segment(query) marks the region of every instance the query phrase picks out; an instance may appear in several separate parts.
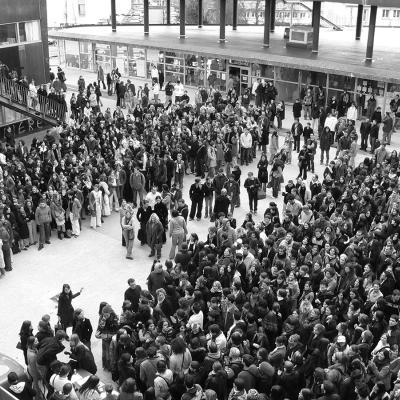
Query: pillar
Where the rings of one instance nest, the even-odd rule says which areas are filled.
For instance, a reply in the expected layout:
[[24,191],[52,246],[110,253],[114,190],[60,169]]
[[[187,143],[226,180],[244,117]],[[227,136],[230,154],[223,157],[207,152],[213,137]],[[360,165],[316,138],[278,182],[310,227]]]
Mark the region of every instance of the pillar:
[[180,0],[180,38],[184,38],[186,37],[185,32],[185,0]]
[[320,24],[321,10],[321,2],[319,1],[313,1],[313,8],[312,12],[313,16],[313,35],[312,52],[314,53],[318,53],[319,43]]
[[270,46],[270,34],[271,14],[271,0],[265,0],[265,7],[264,26],[264,41],[263,46],[267,48]]
[[376,25],[377,10],[377,6],[372,6],[371,4],[370,11],[370,17],[368,35],[367,46],[366,57],[366,61],[372,61],[374,44],[375,29]]
[[233,15],[232,28],[233,30],[237,30],[237,26],[238,12],[238,0],[233,0]]
[[356,40],[360,40],[361,36],[362,26],[363,8],[363,5],[358,5],[357,19],[356,24]]
[[111,0],[111,18],[112,32],[116,32],[116,0]]
[[144,19],[143,17],[144,25],[144,34],[147,35],[149,34],[149,0],[144,0]]
[[226,40],[225,30],[226,24],[226,0],[220,0],[220,35],[219,42],[225,42]]
[[171,0],[166,0],[166,21],[167,25],[170,25],[171,23]]
[[203,0],[198,0],[198,26],[200,29],[203,25]]
[[270,32],[273,33],[274,33],[275,29],[275,25],[276,9],[276,0],[271,0],[271,15],[270,28]]

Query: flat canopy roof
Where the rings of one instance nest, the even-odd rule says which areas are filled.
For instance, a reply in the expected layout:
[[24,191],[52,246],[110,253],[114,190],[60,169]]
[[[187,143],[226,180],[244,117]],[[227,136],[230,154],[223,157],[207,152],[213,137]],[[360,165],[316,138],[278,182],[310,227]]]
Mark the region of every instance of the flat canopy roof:
[[254,62],[264,64],[309,70],[320,72],[337,74],[391,82],[400,84],[400,50],[394,37],[400,37],[400,30],[393,28],[376,28],[375,37],[374,62],[365,64],[366,44],[368,29],[363,29],[361,41],[355,41],[355,29],[346,29],[340,32],[321,28],[319,54],[312,54],[310,49],[286,48],[283,38],[283,27],[277,27],[276,32],[271,34],[270,49],[263,48],[263,26],[239,26],[237,32],[227,28],[226,33],[227,43],[218,43],[219,31],[219,26],[205,26],[201,28],[186,26],[187,39],[179,39],[179,26],[150,26],[150,32],[148,36],[143,35],[143,26],[117,26],[117,33],[112,33],[110,26],[76,27],[49,32],[49,37],[57,39],[88,40],[95,42],[134,45],[133,46],[179,52],[193,53],[208,56]]

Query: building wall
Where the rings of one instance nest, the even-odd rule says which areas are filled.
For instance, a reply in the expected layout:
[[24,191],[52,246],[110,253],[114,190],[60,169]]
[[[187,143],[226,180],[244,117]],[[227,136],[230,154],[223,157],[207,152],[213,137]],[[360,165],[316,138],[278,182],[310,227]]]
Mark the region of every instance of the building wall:
[[5,64],[10,63],[10,67],[18,68],[21,73],[28,76],[28,78],[34,78],[38,84],[48,82],[49,63],[48,42],[48,33],[46,5],[46,0],[3,0],[1,3],[0,24],[8,23],[12,23],[35,20],[40,21],[40,26],[41,42],[29,43],[20,43],[6,47],[0,47],[0,58]]

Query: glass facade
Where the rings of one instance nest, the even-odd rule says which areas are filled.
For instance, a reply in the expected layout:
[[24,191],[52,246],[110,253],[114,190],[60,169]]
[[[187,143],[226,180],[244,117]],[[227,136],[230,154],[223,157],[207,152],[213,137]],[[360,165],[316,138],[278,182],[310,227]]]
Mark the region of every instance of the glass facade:
[[257,63],[203,56],[195,53],[184,53],[147,48],[134,47],[130,45],[95,43],[86,41],[58,40],[60,63],[65,59],[66,66],[96,71],[98,65],[102,65],[106,74],[116,67],[124,77],[137,77],[150,79],[152,66],[156,66],[160,72],[164,73],[164,82],[180,80],[184,85],[194,87],[203,86],[208,87],[212,86],[224,92],[232,86],[241,94],[245,88],[251,87],[258,78],[273,82],[278,92],[277,100],[283,100],[287,102],[293,102],[304,93],[306,87],[316,88],[321,85],[327,94],[327,102],[333,95],[339,99],[345,88],[363,109],[363,105],[373,92],[376,97],[378,103],[384,110],[392,97],[400,92],[400,84],[394,84],[335,74],[328,74],[321,72]]
[[81,67],[80,66],[79,57],[79,42],[77,41],[65,40],[65,62],[68,67],[77,68]]

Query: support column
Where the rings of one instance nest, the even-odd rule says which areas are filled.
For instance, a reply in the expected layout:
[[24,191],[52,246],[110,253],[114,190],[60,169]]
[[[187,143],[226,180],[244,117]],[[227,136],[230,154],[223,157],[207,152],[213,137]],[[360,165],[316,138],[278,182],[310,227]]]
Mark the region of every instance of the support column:
[[167,25],[170,25],[171,23],[171,0],[166,0],[166,21]]
[[356,40],[360,40],[361,36],[362,28],[363,7],[363,5],[358,5],[357,19],[356,24]]
[[149,34],[149,0],[144,0],[144,15],[143,19],[144,29],[144,34],[147,35]]
[[185,0],[180,0],[180,38],[184,38],[186,37],[185,32]]
[[369,26],[368,37],[367,46],[366,57],[366,61],[372,61],[374,45],[374,40],[376,23],[377,11],[377,6],[371,6],[370,9],[370,17]]
[[275,25],[276,11],[276,0],[271,0],[271,14],[270,31],[272,33],[274,33],[275,29]]
[[313,35],[312,52],[314,53],[318,53],[319,43],[320,24],[321,10],[321,2],[319,1],[313,1],[313,8],[312,12],[313,16]]
[[226,0],[220,0],[220,35],[219,42],[225,42],[226,40],[225,30],[226,26]]
[[238,0],[233,0],[233,15],[232,28],[233,30],[237,30],[237,26],[238,12]]
[[265,6],[264,25],[264,40],[263,47],[269,48],[270,44],[270,34],[271,14],[271,0],[265,0]]
[[116,0],[111,0],[111,18],[112,32],[116,32]]
[[198,0],[198,26],[200,29],[203,25],[203,0]]

